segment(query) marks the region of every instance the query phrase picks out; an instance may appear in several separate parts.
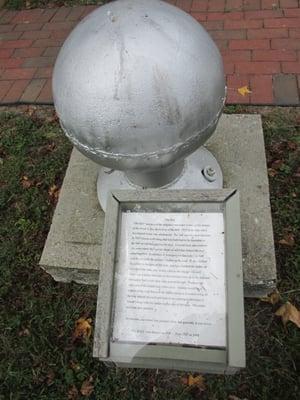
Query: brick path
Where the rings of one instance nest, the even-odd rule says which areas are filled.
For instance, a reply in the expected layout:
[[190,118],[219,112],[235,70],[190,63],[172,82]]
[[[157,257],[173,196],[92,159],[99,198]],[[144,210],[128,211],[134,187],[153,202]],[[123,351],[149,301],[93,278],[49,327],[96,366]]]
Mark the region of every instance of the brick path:
[[[227,104],[299,104],[300,74],[300,9],[298,0],[168,0],[172,3],[192,14],[209,32],[217,44],[223,56],[228,89]],[[53,9],[39,9],[16,11],[0,10],[0,103],[29,102],[52,103],[51,84],[52,68],[59,49],[71,29],[85,16],[95,8],[93,5]],[[246,86],[252,91],[243,97],[236,89]]]

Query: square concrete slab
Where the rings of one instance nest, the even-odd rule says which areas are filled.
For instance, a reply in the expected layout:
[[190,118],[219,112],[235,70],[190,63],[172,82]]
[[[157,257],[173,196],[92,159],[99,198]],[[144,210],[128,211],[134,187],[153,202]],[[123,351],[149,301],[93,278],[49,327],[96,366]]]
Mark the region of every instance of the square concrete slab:
[[[223,115],[215,133],[207,143],[206,147],[216,156],[223,170],[224,178],[224,188],[236,188],[240,191],[244,280],[244,291],[246,297],[260,297],[272,291],[276,284],[276,266],[270,205],[268,180],[261,117],[257,115]],[[74,149],[72,153],[51,226],[40,262],[41,266],[58,281],[69,282],[73,281],[86,284],[97,284],[101,255],[102,234],[104,221],[104,214],[99,205],[97,197],[96,188],[98,165],[86,158]]]
[[296,76],[291,74],[279,74],[274,76],[273,81],[273,86],[275,101],[276,104],[281,105],[299,105],[299,100],[297,80]]

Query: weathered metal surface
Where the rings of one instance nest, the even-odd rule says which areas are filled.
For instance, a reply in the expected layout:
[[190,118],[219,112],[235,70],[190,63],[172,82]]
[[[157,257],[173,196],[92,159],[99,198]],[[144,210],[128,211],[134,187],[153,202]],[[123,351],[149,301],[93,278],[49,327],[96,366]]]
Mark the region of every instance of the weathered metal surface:
[[107,167],[122,170],[152,170],[165,167],[189,155],[207,140],[214,131],[223,108],[225,93],[225,86],[222,61],[219,51],[210,37],[197,21],[181,10],[162,1],[154,0],[119,0],[101,7],[85,18],[73,31],[64,43],[56,62],[53,77],[53,93],[55,106],[63,129],[68,137],[80,151],[93,160]]
[[[179,171],[174,168],[177,164],[172,164],[169,168],[165,168],[148,173],[138,172],[132,177],[132,173],[125,173],[117,170],[113,171],[103,167],[100,169],[97,182],[97,192],[99,201],[102,208],[105,212],[108,193],[114,190],[123,189],[130,189],[137,190],[143,188],[158,188],[171,190],[186,189],[193,189],[197,190],[212,189],[219,189],[223,187],[223,176],[221,168],[218,162],[211,152],[204,147],[200,147],[185,159]],[[214,179],[209,181],[205,175],[205,170],[210,167],[215,171]],[[169,169],[177,174],[170,182],[167,178],[170,176]]]

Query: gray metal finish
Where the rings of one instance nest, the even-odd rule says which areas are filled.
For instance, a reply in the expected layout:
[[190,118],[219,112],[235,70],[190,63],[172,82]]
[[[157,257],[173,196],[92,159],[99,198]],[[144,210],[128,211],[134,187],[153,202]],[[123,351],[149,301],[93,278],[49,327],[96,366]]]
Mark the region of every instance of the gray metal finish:
[[[151,183],[151,174],[141,173],[137,173],[135,177],[140,179],[134,184],[131,179],[132,175],[128,175],[121,171],[113,171],[102,167],[99,172],[97,184],[97,192],[99,201],[103,210],[106,210],[107,195],[113,190],[128,189],[141,190],[144,182],[145,188],[154,187],[161,185],[159,189],[177,190],[178,189],[192,189],[196,190],[213,189],[221,189],[223,185],[223,176],[221,168],[216,159],[206,148],[201,147],[185,159],[183,166],[179,165],[180,170],[178,174],[172,175],[173,164],[168,168],[166,168],[152,172],[153,175]],[[212,180],[206,173],[209,168],[213,169],[215,173]],[[173,176],[173,179],[170,183],[169,178]],[[157,186],[151,185],[152,181]]]
[[[112,192],[109,196],[108,208],[105,218],[104,241],[102,249],[102,266],[106,272],[99,277],[98,296],[93,355],[103,361],[110,361],[121,367],[160,368],[183,370],[198,370],[203,372],[224,373],[234,373],[245,366],[245,342],[243,296],[243,282],[239,198],[238,191],[230,189],[198,191],[187,190],[161,191],[149,189],[145,191],[138,191],[124,190]],[[151,345],[112,343],[111,336],[112,313],[114,294],[114,276],[116,272],[116,265],[119,218],[121,211],[134,209],[138,206],[140,211],[179,212],[185,211],[194,212],[209,212],[217,210],[224,213],[226,278],[227,324],[227,344],[225,349],[197,348],[190,348],[182,346]]]
[[53,77],[53,94],[55,107],[65,134],[83,154],[102,165],[114,169],[131,171],[132,177],[137,172],[164,168],[191,154],[211,136],[215,129],[223,108],[225,96],[225,86],[222,61],[219,51],[210,37],[198,22],[185,12],[165,2],[156,0],[119,0],[101,7],[85,18],[73,31],[64,43],[56,62]]

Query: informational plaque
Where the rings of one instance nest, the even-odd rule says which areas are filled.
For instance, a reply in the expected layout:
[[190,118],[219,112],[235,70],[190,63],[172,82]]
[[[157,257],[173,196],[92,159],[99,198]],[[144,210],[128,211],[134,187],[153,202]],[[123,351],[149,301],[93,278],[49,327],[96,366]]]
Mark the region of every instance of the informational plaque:
[[232,374],[245,367],[245,345],[243,295],[243,281],[239,195],[236,189],[204,190],[166,190],[149,189],[140,191],[128,190],[111,191],[108,198],[103,237],[94,338],[93,356],[108,364],[126,368],[154,368],[211,373]]
[[225,269],[224,216],[222,212],[122,212],[117,250],[115,285],[115,299],[112,338],[112,342],[147,343],[216,347],[226,347],[226,297],[225,288],[226,284]]

